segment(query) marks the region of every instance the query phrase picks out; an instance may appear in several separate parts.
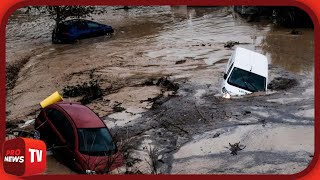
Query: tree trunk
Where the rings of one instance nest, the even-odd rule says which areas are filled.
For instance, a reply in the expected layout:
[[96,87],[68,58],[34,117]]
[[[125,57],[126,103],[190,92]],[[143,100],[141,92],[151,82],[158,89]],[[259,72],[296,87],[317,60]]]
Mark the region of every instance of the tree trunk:
[[56,15],[55,22],[56,20],[56,25],[58,25],[60,23],[61,19],[61,10],[59,6],[55,6],[54,8]]

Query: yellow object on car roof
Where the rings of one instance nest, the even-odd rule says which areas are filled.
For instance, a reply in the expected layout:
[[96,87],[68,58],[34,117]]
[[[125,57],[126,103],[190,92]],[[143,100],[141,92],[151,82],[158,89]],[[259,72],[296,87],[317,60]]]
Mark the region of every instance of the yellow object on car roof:
[[40,105],[43,109],[44,108],[50,105],[60,101],[64,101],[63,100],[62,96],[57,92],[59,91],[57,91],[55,92],[48,97],[42,101],[41,100]]

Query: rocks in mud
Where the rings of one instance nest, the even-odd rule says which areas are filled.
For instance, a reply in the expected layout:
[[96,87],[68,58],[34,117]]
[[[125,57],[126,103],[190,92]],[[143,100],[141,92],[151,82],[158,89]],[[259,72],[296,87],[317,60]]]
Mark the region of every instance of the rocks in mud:
[[229,154],[236,155],[239,153],[237,152],[243,150],[246,146],[240,144],[240,142],[237,143],[232,144],[230,142],[229,144],[230,148],[228,149],[232,152]]
[[279,77],[274,78],[269,84],[268,87],[270,90],[286,90],[291,88],[297,85],[298,85],[298,81],[295,79]]
[[83,96],[81,100],[79,101],[83,104],[88,104],[92,102],[94,100],[102,97],[103,94],[100,85],[98,84],[98,80],[92,80],[88,83],[86,82],[82,84],[80,84],[73,86],[68,86],[63,89],[63,96],[66,97],[76,97]]

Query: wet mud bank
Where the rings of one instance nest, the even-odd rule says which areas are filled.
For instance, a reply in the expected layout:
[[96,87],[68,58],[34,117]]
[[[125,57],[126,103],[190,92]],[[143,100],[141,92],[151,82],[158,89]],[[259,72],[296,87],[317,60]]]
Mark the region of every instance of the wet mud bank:
[[[270,66],[270,72],[271,76],[277,75],[270,81],[279,87],[285,85],[278,79],[293,79],[302,83],[287,87],[285,90],[271,91],[266,94],[255,94],[229,99],[222,98],[216,90],[207,86],[198,86],[188,83],[181,83],[177,95],[164,99],[159,99],[158,106],[146,112],[139,118],[121,127],[114,127],[112,131],[132,138],[131,140],[137,144],[137,151],[144,151],[142,147],[149,146],[157,147],[158,165],[161,173],[177,174],[194,173],[259,173],[268,174],[272,173],[279,174],[291,174],[299,172],[306,168],[312,159],[314,150],[314,118],[313,95],[309,92],[313,90],[313,81],[302,75],[296,75],[279,68]],[[243,151],[239,151],[237,156],[230,155],[229,144],[240,142],[247,147]]]

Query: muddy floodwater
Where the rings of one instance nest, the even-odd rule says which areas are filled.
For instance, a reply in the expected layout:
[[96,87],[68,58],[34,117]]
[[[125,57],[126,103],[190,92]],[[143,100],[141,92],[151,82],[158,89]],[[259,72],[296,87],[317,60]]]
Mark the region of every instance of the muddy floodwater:
[[[295,29],[302,32],[298,35],[289,34],[292,29],[277,27],[265,20],[249,23],[234,13],[230,7],[164,7],[133,7],[128,10],[116,10],[117,7],[105,7],[105,13],[87,18],[101,23],[110,25],[116,30],[113,35],[81,40],[73,44],[51,44],[51,33],[55,23],[45,14],[25,14],[23,8],[12,15],[6,27],[6,63],[11,64],[23,61],[13,88],[7,91],[6,111],[7,121],[16,122],[35,118],[39,111],[39,102],[57,90],[62,94],[66,86],[81,84],[96,79],[103,90],[103,96],[87,105],[101,117],[114,134],[129,139],[135,146],[133,157],[140,159],[133,167],[144,173],[150,173],[147,148],[156,149],[158,173],[171,174],[253,173],[258,174],[293,174],[304,170],[312,160],[314,149],[314,44],[313,29]],[[221,84],[227,60],[237,45],[267,55],[269,63],[269,82],[276,78],[294,79],[298,82],[295,86],[276,90],[270,90],[265,94],[256,94],[228,99],[223,99],[220,94]],[[74,173],[49,155],[46,174],[63,174]],[[163,85],[156,83],[162,76],[179,85],[179,90],[173,90]],[[235,155],[230,154],[230,144],[239,143],[246,147]],[[224,43],[228,41],[240,41],[234,48],[225,48]],[[75,98],[65,98],[65,101],[79,101],[80,96]],[[122,111],[115,111],[115,106],[121,107]]]

